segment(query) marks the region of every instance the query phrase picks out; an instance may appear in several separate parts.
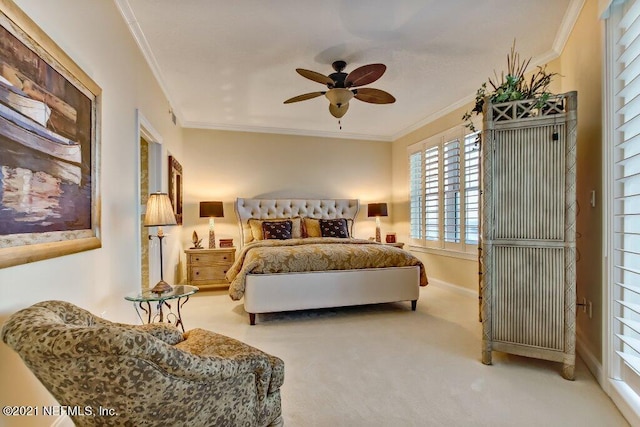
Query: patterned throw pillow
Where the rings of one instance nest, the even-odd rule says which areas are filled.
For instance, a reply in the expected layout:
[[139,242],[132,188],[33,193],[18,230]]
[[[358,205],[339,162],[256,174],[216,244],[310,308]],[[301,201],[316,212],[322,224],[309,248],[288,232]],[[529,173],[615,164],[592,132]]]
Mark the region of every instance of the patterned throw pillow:
[[262,228],[264,239],[275,239],[284,240],[292,238],[292,221],[287,220],[285,221],[278,221],[268,222],[266,221],[262,223]]
[[[263,222],[273,222],[290,220],[292,223],[292,238],[302,238],[302,217],[294,217],[289,219],[285,218],[259,219],[252,218],[248,220],[248,227],[250,232],[245,231],[245,243],[249,243],[253,240],[262,240],[266,238],[263,236],[262,227]],[[247,233],[249,237],[247,239]]]
[[348,238],[349,236],[347,225],[347,220],[344,218],[340,218],[336,219],[320,219],[320,228],[322,237],[327,237]]

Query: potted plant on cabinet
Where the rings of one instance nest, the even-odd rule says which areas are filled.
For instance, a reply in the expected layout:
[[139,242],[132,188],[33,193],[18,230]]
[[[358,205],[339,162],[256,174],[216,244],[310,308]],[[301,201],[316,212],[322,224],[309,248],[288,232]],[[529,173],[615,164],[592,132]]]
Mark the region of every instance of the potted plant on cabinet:
[[474,108],[464,114],[462,118],[466,127],[475,133],[476,129],[472,121],[473,115],[482,115],[485,98],[489,96],[492,104],[504,102],[525,100],[531,102],[524,102],[519,106],[521,115],[536,114],[535,109],[548,108],[547,102],[552,95],[548,90],[553,78],[559,74],[546,71],[546,66],[538,66],[529,79],[524,76],[532,58],[521,60],[520,55],[515,49],[515,39],[507,59],[507,72],[501,72],[500,79],[494,70],[494,78],[488,78],[488,82],[484,82],[476,92]]

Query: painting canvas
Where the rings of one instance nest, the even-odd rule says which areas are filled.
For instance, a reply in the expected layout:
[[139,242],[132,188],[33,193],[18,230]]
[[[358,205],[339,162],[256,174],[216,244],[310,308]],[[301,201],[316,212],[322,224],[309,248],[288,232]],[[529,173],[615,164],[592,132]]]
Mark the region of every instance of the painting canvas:
[[98,149],[98,130],[100,89],[77,65],[24,14],[9,0],[0,0],[0,268],[99,247]]

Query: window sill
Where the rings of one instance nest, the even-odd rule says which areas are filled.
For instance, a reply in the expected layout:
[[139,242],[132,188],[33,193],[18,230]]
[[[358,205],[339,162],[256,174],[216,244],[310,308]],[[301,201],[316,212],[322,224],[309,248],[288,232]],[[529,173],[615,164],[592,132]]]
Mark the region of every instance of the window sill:
[[478,261],[478,254],[476,249],[474,252],[464,252],[447,249],[433,248],[426,247],[422,246],[412,245],[408,245],[408,250],[412,252],[424,253],[455,258],[469,260]]

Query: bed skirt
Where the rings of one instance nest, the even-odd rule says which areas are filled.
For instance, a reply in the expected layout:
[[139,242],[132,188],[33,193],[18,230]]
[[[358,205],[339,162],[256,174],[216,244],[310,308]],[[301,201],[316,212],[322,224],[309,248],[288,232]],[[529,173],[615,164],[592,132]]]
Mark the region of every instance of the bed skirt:
[[247,274],[244,298],[244,308],[250,316],[250,323],[255,324],[255,314],[263,313],[380,303],[404,301],[411,301],[413,310],[419,297],[420,277],[420,266],[410,266],[406,267],[377,268],[354,270],[343,270],[290,273],[260,274]]

